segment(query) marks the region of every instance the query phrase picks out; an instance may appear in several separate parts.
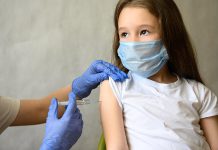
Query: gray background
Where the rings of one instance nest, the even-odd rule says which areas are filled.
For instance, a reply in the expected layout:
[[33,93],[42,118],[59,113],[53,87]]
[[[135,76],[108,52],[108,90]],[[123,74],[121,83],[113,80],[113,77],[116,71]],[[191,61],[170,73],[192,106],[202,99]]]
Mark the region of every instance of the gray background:
[[[113,29],[113,13],[117,0],[90,0],[14,0],[0,0],[0,91],[0,95],[9,96],[20,98],[39,98],[59,88],[71,83],[72,80],[83,72],[89,65],[95,59],[111,60],[111,56]],[[218,95],[218,82],[217,78],[218,68],[217,58],[218,54],[217,50],[218,44],[218,14],[217,10],[218,0],[175,0],[182,13],[184,20],[193,42],[194,46],[196,47],[200,71],[204,80],[213,91]],[[0,150],[38,150],[44,134],[44,125],[37,125],[26,127],[13,127],[6,130],[0,137]],[[83,116],[85,124],[83,133],[78,142],[72,149],[77,150],[82,150],[87,149],[92,150],[96,150],[101,131],[98,108],[98,104],[94,103],[89,105],[80,106]],[[98,89],[91,94],[90,99],[98,100]]]

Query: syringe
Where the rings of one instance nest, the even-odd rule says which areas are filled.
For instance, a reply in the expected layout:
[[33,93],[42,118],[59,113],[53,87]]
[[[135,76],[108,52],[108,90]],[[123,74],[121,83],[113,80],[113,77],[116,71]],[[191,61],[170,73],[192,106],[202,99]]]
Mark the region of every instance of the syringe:
[[[90,104],[90,99],[77,99],[76,101],[77,105],[81,105]],[[69,102],[70,101],[58,101],[58,105],[63,106],[67,106]]]

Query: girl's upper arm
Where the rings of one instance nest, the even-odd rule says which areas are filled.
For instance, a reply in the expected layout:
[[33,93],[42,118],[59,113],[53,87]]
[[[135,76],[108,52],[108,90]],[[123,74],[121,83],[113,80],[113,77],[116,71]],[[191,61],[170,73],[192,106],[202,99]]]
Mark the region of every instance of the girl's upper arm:
[[109,82],[110,81],[106,80],[100,85],[100,100],[99,98],[100,103],[99,108],[100,106],[100,111],[102,124],[103,128],[104,136],[106,143],[107,150],[127,150],[128,148],[125,132],[124,128],[123,117],[121,108],[118,103],[115,96],[114,95],[111,88],[110,87]]
[[218,135],[218,114],[217,116],[209,117],[201,119],[200,122],[201,128],[202,128],[204,132],[204,136],[205,136],[207,141],[209,144],[211,148],[211,150],[218,150],[218,141],[217,143]]

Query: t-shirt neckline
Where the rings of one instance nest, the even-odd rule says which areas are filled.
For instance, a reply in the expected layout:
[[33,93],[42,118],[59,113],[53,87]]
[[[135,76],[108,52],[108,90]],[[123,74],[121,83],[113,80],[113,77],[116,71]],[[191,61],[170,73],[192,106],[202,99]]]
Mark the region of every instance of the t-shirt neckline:
[[147,78],[141,76],[137,74],[130,71],[128,72],[128,76],[131,76],[136,79],[140,80],[140,82],[142,82],[147,85],[149,85],[153,87],[160,88],[165,88],[170,89],[178,87],[182,82],[179,76],[175,74],[177,78],[178,79],[174,82],[170,83],[160,83]]

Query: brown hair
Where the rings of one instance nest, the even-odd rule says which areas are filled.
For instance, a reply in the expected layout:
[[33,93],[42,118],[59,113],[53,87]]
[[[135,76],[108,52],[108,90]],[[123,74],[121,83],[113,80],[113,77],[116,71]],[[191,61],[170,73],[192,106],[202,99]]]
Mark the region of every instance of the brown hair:
[[194,51],[189,36],[187,32],[181,15],[178,8],[173,0],[119,0],[118,4],[117,4],[114,16],[114,20],[115,30],[113,46],[113,58],[114,64],[118,66],[122,70],[126,72],[128,71],[122,64],[120,58],[118,57],[117,50],[119,46],[118,23],[119,16],[123,8],[128,7],[140,7],[148,9],[149,11],[161,21],[162,40],[167,50],[169,56],[169,60],[167,65],[171,73],[175,73],[179,76],[189,79],[193,79],[202,83],[203,83],[198,70],[195,58]]

